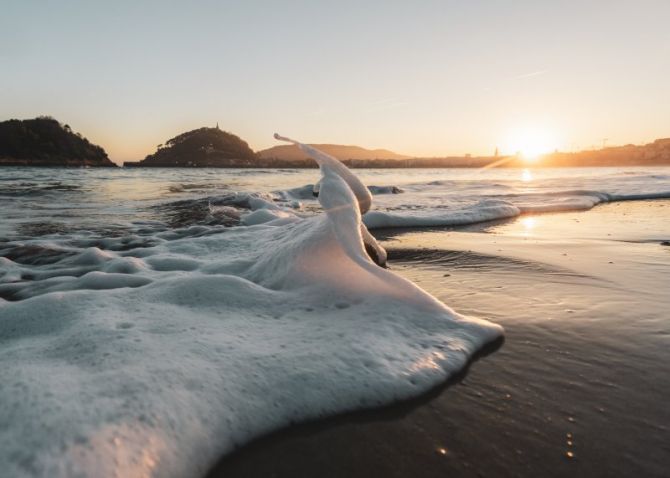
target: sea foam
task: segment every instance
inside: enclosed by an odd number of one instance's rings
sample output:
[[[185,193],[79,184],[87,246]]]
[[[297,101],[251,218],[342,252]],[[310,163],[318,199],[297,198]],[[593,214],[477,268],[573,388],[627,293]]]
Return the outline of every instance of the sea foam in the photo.
[[[262,434],[290,424],[356,409],[374,407],[419,395],[461,370],[476,350],[501,335],[501,327],[486,321],[459,315],[414,284],[374,264],[365,252],[364,242],[378,246],[360,219],[371,205],[371,192],[336,160],[314,151],[321,167],[319,201],[326,213],[304,215],[294,204],[278,208],[264,196],[237,198],[252,211],[240,215],[241,227],[194,226],[155,234],[150,240],[109,238],[107,250],[50,244],[49,261],[33,265],[17,252],[2,260],[0,320],[0,468],[5,476],[154,476],[202,476],[218,457]],[[17,246],[27,249],[47,246],[37,238]]]

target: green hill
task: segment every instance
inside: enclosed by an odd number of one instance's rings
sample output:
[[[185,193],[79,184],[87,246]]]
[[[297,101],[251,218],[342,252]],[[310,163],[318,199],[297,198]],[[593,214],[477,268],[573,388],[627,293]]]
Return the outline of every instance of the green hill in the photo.
[[[79,167],[83,166],[98,167],[116,167],[114,163],[110,161],[105,150],[101,147],[91,143],[78,133],[74,133],[68,125],[63,125],[53,118],[43,116],[33,119],[23,120],[13,119],[6,121],[0,122],[0,166],[60,166]]]
[[[243,167],[253,165],[257,160],[256,154],[249,148],[248,144],[237,136],[221,130],[217,127],[211,128],[204,127],[181,134],[167,141],[164,145],[160,145],[155,153],[148,155],[144,160],[137,162],[126,162],[123,166],[138,167]]]

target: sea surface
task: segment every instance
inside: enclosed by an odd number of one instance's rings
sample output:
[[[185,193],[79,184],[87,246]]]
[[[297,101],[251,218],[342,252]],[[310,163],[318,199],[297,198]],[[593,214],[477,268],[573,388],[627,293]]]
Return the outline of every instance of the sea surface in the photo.
[[[360,218],[356,201],[346,182],[336,177],[322,180],[320,170],[144,169],[56,169],[0,168],[0,467],[12,476],[148,476],[200,476],[220,457],[261,434],[292,424],[351,410],[371,408],[421,395],[460,371],[480,348],[502,337],[503,328],[476,315],[462,316],[412,282],[371,263],[362,245],[363,223],[371,230],[387,228],[450,228],[547,212],[588,210],[599,204],[670,197],[670,168],[464,169],[353,170],[373,194],[372,209]],[[461,296],[458,308],[468,309]]]
[[[257,197],[300,216],[319,213],[321,209],[313,194],[313,185],[321,179],[317,169],[266,170],[262,169],[106,169],[2,168],[0,172],[0,240],[18,240],[51,235],[55,241],[137,234],[146,238],[163,231],[192,226],[214,226],[239,224],[238,218],[254,209],[268,208],[266,203],[249,204],[248,197]],[[522,213],[588,209],[602,202],[670,196],[670,167],[652,168],[630,168],[484,169],[355,169],[355,173],[375,194],[373,210],[364,220],[369,227],[459,225],[512,216]],[[217,214],[216,207],[229,205],[240,213]]]

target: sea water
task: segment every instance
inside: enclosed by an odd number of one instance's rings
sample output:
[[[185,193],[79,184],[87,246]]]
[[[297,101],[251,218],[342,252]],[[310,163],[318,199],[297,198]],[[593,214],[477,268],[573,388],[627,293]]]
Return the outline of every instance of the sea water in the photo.
[[[527,169],[355,170],[373,194],[372,210],[360,217],[355,197],[343,182],[323,184],[319,170],[133,169],[56,169],[0,168],[0,468],[10,476],[199,476],[220,456],[255,437],[279,427],[348,410],[373,407],[421,394],[461,369],[478,348],[502,335],[502,328],[478,318],[462,316],[406,280],[373,264],[364,252],[361,221],[370,229],[392,226],[454,226],[536,212],[590,208],[602,202],[651,197],[670,197],[670,173],[667,168]]]

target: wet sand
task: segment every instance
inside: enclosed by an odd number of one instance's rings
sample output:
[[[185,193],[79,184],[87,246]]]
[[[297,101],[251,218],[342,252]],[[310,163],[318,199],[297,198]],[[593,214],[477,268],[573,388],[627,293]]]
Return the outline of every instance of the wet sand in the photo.
[[[454,476],[666,476],[670,467],[670,298],[670,247],[661,244],[670,239],[670,201],[644,201],[604,205],[587,212],[536,215],[454,231],[383,231],[380,235],[389,251],[391,268],[411,279],[461,313],[487,318],[506,327],[505,341],[484,351],[462,375],[423,397],[379,410],[356,412],[280,431],[251,443],[223,460],[210,472],[210,477],[265,476],[289,477],[326,476]]]

